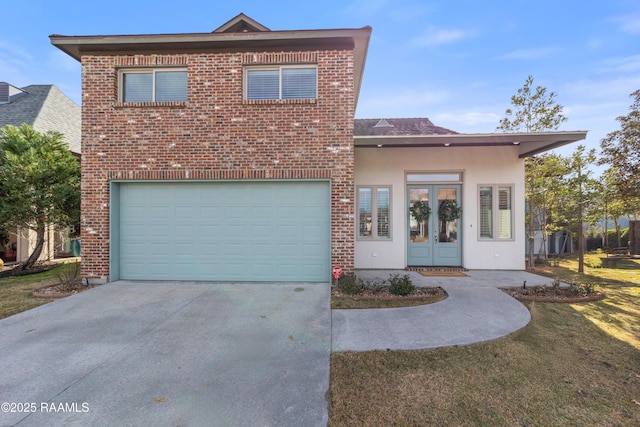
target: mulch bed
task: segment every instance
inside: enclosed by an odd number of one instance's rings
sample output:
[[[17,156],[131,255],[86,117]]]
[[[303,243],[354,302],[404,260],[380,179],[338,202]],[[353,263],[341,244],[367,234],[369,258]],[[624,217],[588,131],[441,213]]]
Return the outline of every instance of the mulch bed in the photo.
[[[445,299],[447,296],[446,292],[440,287],[417,287],[413,292],[406,296],[394,295],[389,292],[389,287],[385,286],[386,287],[378,287],[374,289],[365,289],[362,294],[356,295],[352,295],[341,292],[335,287],[331,287],[331,295],[337,297],[346,297],[354,299],[369,300],[390,300],[403,299],[428,298],[438,297]]]
[[[61,298],[69,296],[83,291],[92,288],[96,285],[90,285],[84,286],[80,280],[75,282],[70,284],[60,284],[50,285],[35,289],[32,293],[34,297],[45,298]]]
[[[531,288],[527,289],[519,288],[504,288],[503,291],[515,298],[521,301],[549,302],[564,303],[575,303],[597,301],[606,297],[606,295],[597,291],[587,295],[580,293],[578,293],[569,288],[560,288],[546,287],[545,289],[537,288]]]

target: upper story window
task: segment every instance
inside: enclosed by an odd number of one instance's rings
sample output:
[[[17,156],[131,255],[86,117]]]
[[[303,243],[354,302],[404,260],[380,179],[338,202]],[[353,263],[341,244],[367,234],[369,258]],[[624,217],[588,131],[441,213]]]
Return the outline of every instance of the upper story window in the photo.
[[[279,100],[302,99],[316,99],[317,95],[317,66],[276,66],[274,67],[249,67],[245,68],[245,99],[250,100]]]
[[[122,70],[120,73],[120,100],[125,103],[134,102],[158,102],[187,101],[187,69],[136,69],[134,70]]]

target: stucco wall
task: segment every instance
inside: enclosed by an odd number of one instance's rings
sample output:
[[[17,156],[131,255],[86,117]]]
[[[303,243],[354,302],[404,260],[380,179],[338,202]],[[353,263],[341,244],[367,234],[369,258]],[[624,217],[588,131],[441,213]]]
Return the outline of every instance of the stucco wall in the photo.
[[[521,270],[525,268],[525,251],[524,160],[519,158],[515,147],[444,147],[440,148],[355,148],[355,185],[392,185],[392,241],[373,241],[355,240],[355,268],[406,268],[407,213],[406,208],[406,172],[462,172],[462,210],[461,227],[463,243],[462,252],[462,265],[469,269],[496,269]],[[478,184],[501,184],[514,186],[513,202],[514,216],[514,241],[481,241],[478,236]]]

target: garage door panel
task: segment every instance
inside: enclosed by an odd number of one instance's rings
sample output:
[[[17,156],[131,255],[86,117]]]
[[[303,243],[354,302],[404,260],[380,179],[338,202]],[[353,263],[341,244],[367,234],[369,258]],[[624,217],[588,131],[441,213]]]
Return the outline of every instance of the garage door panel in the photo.
[[[236,281],[328,281],[330,273],[330,221],[329,184],[325,182],[214,182],[180,183],[120,183],[119,272],[122,279]]]

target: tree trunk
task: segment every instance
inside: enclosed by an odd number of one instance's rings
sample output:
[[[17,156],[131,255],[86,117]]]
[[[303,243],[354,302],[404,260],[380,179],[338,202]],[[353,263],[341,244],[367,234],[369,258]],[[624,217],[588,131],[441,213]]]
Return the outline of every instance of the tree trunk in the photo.
[[[45,239],[45,232],[46,228],[44,222],[38,222],[37,227],[37,238],[36,245],[33,251],[26,262],[22,265],[21,270],[27,270],[31,268],[39,258],[44,245]]]
[[[630,255],[636,255],[640,254],[640,221],[634,220],[629,223],[629,239]]]
[[[578,248],[579,252],[578,263],[578,272],[583,274],[584,270],[584,241],[583,230],[584,226],[583,207],[584,199],[582,181],[581,167],[578,165],[579,187],[579,195],[578,202],[579,200],[578,211],[579,218],[578,225]]]
[[[529,218],[529,249],[528,264],[529,268],[533,268],[535,264],[534,260],[535,244],[535,236],[533,210],[531,204],[529,207],[530,211]]]

